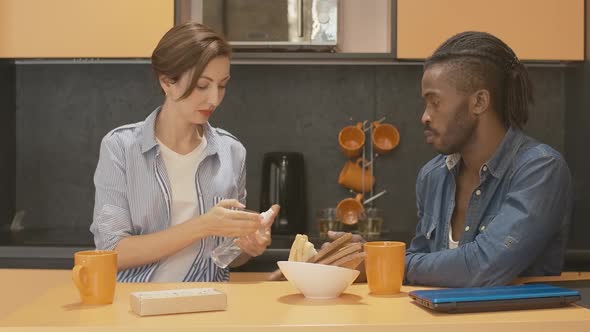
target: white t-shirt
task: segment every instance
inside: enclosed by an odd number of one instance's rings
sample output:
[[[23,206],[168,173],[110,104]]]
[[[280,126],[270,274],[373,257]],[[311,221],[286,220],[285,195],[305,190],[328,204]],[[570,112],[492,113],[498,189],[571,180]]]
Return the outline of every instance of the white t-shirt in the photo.
[[[457,248],[459,243],[458,241],[454,241],[452,235],[452,223],[449,227],[449,249],[453,249]]]
[[[170,226],[181,224],[195,216],[197,207],[197,195],[195,181],[196,170],[203,159],[203,151],[207,144],[204,134],[201,143],[191,152],[185,155],[179,154],[164,145],[161,141],[157,140],[160,147],[160,153],[163,159],[171,188],[171,219]],[[182,282],[195,258],[196,254],[200,248],[200,240],[193,244],[170,256],[161,260],[151,277],[151,282]]]

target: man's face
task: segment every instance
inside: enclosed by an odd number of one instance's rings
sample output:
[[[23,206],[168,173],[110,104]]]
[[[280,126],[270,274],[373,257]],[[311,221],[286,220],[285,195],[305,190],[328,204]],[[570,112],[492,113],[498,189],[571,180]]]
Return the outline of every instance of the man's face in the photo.
[[[447,155],[459,152],[469,143],[476,127],[477,121],[476,117],[471,114],[469,103],[469,95],[464,92],[458,90],[450,79],[450,68],[444,64],[436,64],[429,67],[424,73],[422,79],[422,97],[425,102],[425,108],[421,121],[424,126],[424,132],[427,143],[432,145],[437,152]]]

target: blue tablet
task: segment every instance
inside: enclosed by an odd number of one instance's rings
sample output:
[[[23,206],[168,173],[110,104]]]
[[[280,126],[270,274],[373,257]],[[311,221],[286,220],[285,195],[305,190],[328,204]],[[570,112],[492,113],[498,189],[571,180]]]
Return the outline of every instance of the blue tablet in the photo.
[[[523,285],[489,287],[477,288],[465,288],[430,290],[418,290],[410,292],[409,295],[416,303],[436,311],[453,313],[457,312],[470,312],[512,310],[547,308],[566,306],[581,299],[580,293],[576,290],[544,284],[529,284]]]

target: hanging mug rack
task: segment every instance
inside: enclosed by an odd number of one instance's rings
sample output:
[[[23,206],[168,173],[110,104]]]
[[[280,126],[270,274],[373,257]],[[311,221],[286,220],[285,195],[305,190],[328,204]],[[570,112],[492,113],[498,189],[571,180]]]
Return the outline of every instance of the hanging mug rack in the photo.
[[[377,199],[386,194],[388,190],[381,190],[375,194],[376,178],[374,174],[374,163],[376,158],[390,152],[399,145],[400,137],[399,132],[395,126],[384,122],[387,117],[383,117],[378,120],[370,122],[367,120],[342,128],[338,136],[339,145],[344,155],[350,159],[345,164],[338,178],[338,183],[353,192],[356,198],[346,198],[340,201],[336,208],[336,214],[342,223],[349,225],[356,224],[364,209],[364,205],[371,204]],[[367,134],[371,139],[366,139]]]

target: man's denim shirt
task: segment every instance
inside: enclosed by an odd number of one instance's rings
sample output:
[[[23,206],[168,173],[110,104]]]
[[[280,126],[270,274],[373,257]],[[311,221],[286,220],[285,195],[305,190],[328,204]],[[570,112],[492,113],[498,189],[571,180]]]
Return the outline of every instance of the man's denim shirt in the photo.
[[[455,205],[456,179],[461,162],[460,155],[437,156],[425,165],[419,173],[416,185],[418,216],[416,234],[406,254],[405,263],[406,283],[448,287],[469,287],[507,284],[519,276],[559,275],[562,269],[564,253],[567,240],[572,204],[572,188],[570,172],[565,161],[557,151],[526,136],[518,129],[510,128],[492,158],[480,168],[480,183],[473,192],[467,207],[464,226],[458,248],[449,250],[449,228]]]

